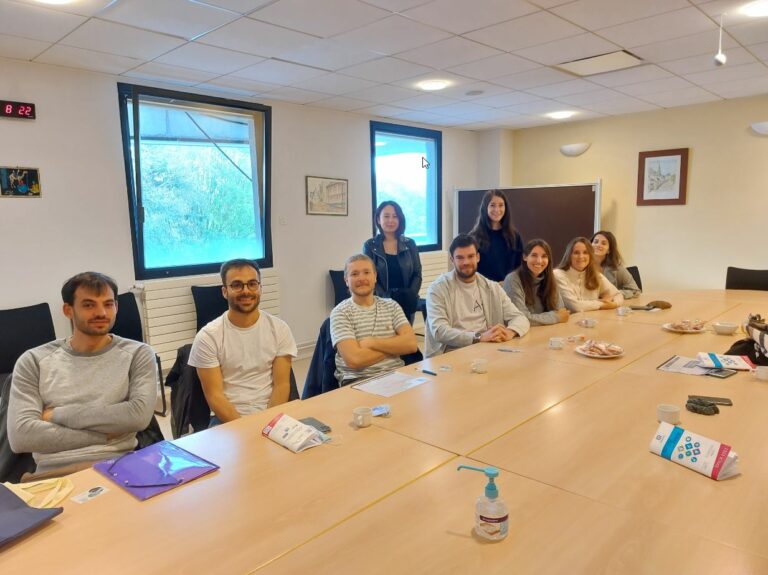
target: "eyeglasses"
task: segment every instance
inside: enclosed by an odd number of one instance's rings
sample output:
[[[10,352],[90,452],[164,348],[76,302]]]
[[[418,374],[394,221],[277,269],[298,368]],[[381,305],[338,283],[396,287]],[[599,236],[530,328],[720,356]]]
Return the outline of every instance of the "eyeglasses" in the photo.
[[[244,287],[248,287],[250,291],[257,291],[261,284],[259,280],[249,280],[248,282],[234,281],[230,284],[228,284],[228,288],[235,292],[239,292],[243,291]]]

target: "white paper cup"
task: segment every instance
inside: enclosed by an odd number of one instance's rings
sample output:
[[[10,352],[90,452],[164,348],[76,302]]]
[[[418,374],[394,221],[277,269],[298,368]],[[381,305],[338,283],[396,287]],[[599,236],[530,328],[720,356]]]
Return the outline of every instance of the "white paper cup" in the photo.
[[[564,345],[564,339],[561,337],[551,337],[549,340],[549,348],[552,349],[556,350],[563,349]]]
[[[372,421],[372,409],[369,407],[358,407],[353,410],[353,422],[357,427],[362,428],[370,426]]]
[[[757,366],[754,372],[756,378],[762,381],[768,381],[768,366]]]
[[[630,307],[624,306],[620,306],[622,307],[618,307],[616,311],[619,316],[626,316],[632,313],[632,309]]]
[[[597,323],[598,323],[596,319],[590,318],[585,318],[576,322],[579,326],[587,328],[592,328],[596,327]]]
[[[680,422],[680,409],[678,406],[670,404],[659,404],[657,407],[657,422],[665,422],[674,425]]]
[[[488,360],[484,358],[479,358],[472,360],[470,366],[471,372],[482,374],[487,373],[488,369]]]

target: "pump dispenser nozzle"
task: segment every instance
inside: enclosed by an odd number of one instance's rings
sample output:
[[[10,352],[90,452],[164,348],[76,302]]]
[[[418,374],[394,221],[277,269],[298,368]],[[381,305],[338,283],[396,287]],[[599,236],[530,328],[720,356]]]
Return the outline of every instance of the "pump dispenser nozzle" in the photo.
[[[499,469],[491,466],[483,468],[465,465],[459,465],[456,470],[467,469],[477,471],[485,474],[489,481],[485,488],[485,496],[489,499],[495,499],[499,497],[499,492],[494,480],[499,476]]]

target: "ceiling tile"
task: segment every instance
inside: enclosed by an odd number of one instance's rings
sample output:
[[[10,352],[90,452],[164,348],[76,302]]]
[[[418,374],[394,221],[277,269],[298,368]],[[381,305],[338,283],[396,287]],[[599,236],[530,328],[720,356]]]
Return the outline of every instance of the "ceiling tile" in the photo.
[[[765,65],[758,63],[753,63],[740,66],[725,66],[713,69],[709,71],[683,75],[685,78],[694,84],[703,85],[754,78],[768,78],[768,71]]]
[[[748,46],[754,44],[765,42],[768,37],[768,17],[759,18],[747,23],[727,27],[728,33],[743,45]]]
[[[466,102],[461,102],[442,106],[438,106],[430,109],[432,112],[443,115],[452,116],[465,116],[486,111],[495,111],[486,106],[479,105],[474,103]]]
[[[450,34],[405,18],[395,15],[358,29],[335,37],[335,39],[344,45],[377,52],[385,55],[389,55],[435,42],[450,36]]]
[[[145,29],[191,39],[221,26],[236,19],[238,15],[228,11],[187,0],[133,0],[129,2],[117,2],[99,14],[100,18]]]
[[[762,76],[716,83],[705,86],[707,90],[716,94],[724,98],[736,98],[757,95],[763,95],[768,93],[768,76],[764,75]]]
[[[397,58],[438,69],[459,65],[492,56],[501,55],[501,51],[455,36],[432,44],[396,54]]]
[[[174,66],[170,66],[150,62],[123,74],[123,75],[185,85],[193,85],[213,79],[216,74]]]
[[[327,98],[327,94],[324,94],[292,87],[283,87],[268,93],[267,98],[282,101],[300,104],[306,104]]]
[[[410,78],[430,72],[429,68],[419,65],[388,57],[349,67],[341,70],[343,74],[366,79],[373,81],[378,81],[387,83],[399,80]]]
[[[632,49],[633,53],[646,60],[655,63],[704,54],[715,54],[718,44],[718,34],[714,31],[709,31],[664,41],[645,44]],[[737,46],[735,41],[726,34],[723,35],[723,49]]]
[[[227,74],[262,61],[261,57],[196,43],[188,43],[157,58],[155,62],[171,65],[176,65],[194,69],[222,74]]]
[[[249,98],[253,97],[257,94],[249,90],[243,90],[213,83],[213,81],[200,83],[195,85],[195,90],[204,90],[208,92],[212,92],[225,97],[231,98],[235,97],[240,98]]]
[[[315,37],[246,18],[241,18],[199,38],[198,41],[201,43],[267,57],[277,56],[284,52],[296,50],[307,44],[316,41]]]
[[[600,87],[586,80],[580,79],[571,80],[537,87],[528,88],[525,90],[540,97],[551,98],[556,98],[569,95],[599,90]]]
[[[315,106],[343,111],[353,111],[370,106],[370,102],[342,96],[335,96],[326,99],[313,102],[312,105]]]
[[[409,111],[404,113],[393,116],[397,119],[433,125],[442,125],[445,120],[445,117],[440,115],[425,111]]]
[[[612,87],[669,77],[673,74],[655,65],[645,65],[623,70],[590,76],[589,81],[608,87]]]
[[[363,0],[368,4],[382,8],[390,11],[399,13],[420,5],[428,3],[431,0]]]
[[[50,43],[8,35],[0,34],[0,57],[23,60],[31,60],[42,52],[51,45]]]
[[[464,64],[446,69],[457,74],[481,80],[491,80],[495,78],[540,67],[538,64],[511,54],[505,53],[494,56],[466,64]]]
[[[141,60],[120,56],[85,50],[78,48],[60,45],[55,45],[35,59],[35,62],[57,65],[111,74],[121,74],[143,63]]]
[[[768,61],[768,42],[752,45],[748,48],[754,55],[764,61]]]
[[[575,79],[573,75],[558,71],[550,68],[542,67],[535,69],[494,79],[494,83],[502,85],[513,89],[522,90],[539,86],[566,81]]]
[[[552,100],[543,99],[535,101],[524,103],[506,107],[503,109],[522,114],[528,114],[543,115],[549,113],[566,109],[574,110],[572,107],[568,108],[564,107],[562,103]]]
[[[404,12],[405,16],[431,26],[459,34],[489,26],[534,12],[538,10],[527,2],[520,0],[474,0],[470,2],[466,0],[436,0]]]
[[[363,113],[368,114],[374,116],[391,117],[401,113],[407,112],[407,110],[399,107],[383,105],[378,105],[357,110],[358,113]]]
[[[353,0],[324,0],[320,3],[316,0],[280,0],[248,15],[252,18],[325,38],[361,27],[365,25],[390,16],[390,12]]]
[[[50,42],[55,42],[86,21],[85,17],[65,13],[37,6],[18,4],[6,1],[0,4],[0,34],[19,36],[35,40]]]
[[[678,37],[710,30],[716,39],[717,27],[714,22],[695,8],[691,7],[627,23],[601,29],[598,33],[602,36],[622,46],[630,48],[656,42],[673,39]]]
[[[618,51],[619,47],[591,33],[587,33],[516,51],[515,54],[533,61],[548,65],[563,63]]]
[[[551,9],[555,14],[587,29],[594,30],[625,23],[690,6],[687,0],[579,0]]]
[[[79,0],[78,1],[60,5],[52,4],[44,6],[48,9],[66,13],[90,17],[95,15],[100,11],[112,3],[115,0]],[[15,2],[40,7],[41,3],[37,0],[14,0]]]
[[[494,125],[481,122],[476,122],[468,124],[462,124],[462,129],[470,131],[483,131],[497,128]]]
[[[696,86],[684,89],[645,95],[643,97],[644,100],[665,108],[695,104],[721,100],[721,98],[702,88]]]
[[[707,1],[703,3],[698,3],[698,8],[707,14],[715,20],[719,21],[720,15],[725,14],[723,25],[727,27],[746,22],[753,21],[753,17],[740,13],[739,9],[746,4],[750,0],[716,0],[714,1]]]
[[[572,94],[558,97],[556,99],[562,103],[574,106],[582,106],[593,103],[601,102],[614,99],[621,98],[623,94],[606,88],[593,91],[576,94]]]
[[[62,40],[60,44],[91,50],[147,60],[157,57],[185,43],[182,39],[115,23],[95,19],[91,19]]]
[[[510,110],[494,109],[487,109],[468,114],[464,117],[471,121],[492,123],[507,121],[520,117],[521,115]]]
[[[510,90],[501,86],[484,82],[474,82],[455,86],[452,86],[440,91],[440,95],[451,98],[454,98],[466,101],[474,101],[482,97],[487,97],[506,93]],[[468,92],[474,92],[479,90],[482,94],[468,94]]]
[[[305,44],[294,50],[288,50],[280,53],[280,58],[284,60],[334,71],[350,66],[380,58],[379,54],[370,51],[344,46],[330,39],[318,39]]]
[[[474,83],[470,79],[443,71],[437,71],[411,78],[394,82],[392,84],[403,87],[417,90],[422,93],[422,90],[418,87],[419,83],[430,80],[443,80],[448,82],[450,87],[456,87]]]
[[[216,88],[225,89],[237,93],[242,93],[250,95],[261,94],[277,89],[282,86],[231,76],[221,76],[205,83],[205,84]]]
[[[397,106],[413,110],[427,110],[438,106],[442,106],[456,103],[458,101],[432,94],[422,94],[417,96],[398,101]]]
[[[349,93],[348,96],[382,104],[386,104],[414,97],[421,94],[421,92],[404,88],[384,84],[367,89]]]
[[[678,75],[707,71],[715,68],[713,57],[713,53],[709,53],[671,61],[660,63],[660,66]],[[755,58],[743,48],[738,47],[724,50],[727,57],[727,66],[735,66],[752,63],[756,62]]]
[[[658,107],[652,104],[627,96],[622,98],[589,104],[585,104],[583,108],[604,114],[613,115],[627,114],[658,109]]]
[[[339,95],[374,87],[376,84],[370,81],[334,73],[324,74],[292,84],[296,87],[309,90],[330,94]]]
[[[247,14],[274,1],[275,0],[205,0],[205,3],[211,5],[233,11],[242,14]]]
[[[507,93],[489,97],[480,98],[474,102],[495,108],[499,108],[541,100],[541,98],[525,92],[511,91]]]
[[[616,90],[628,95],[639,97],[655,93],[666,92],[694,87],[691,83],[679,77],[673,77],[636,83],[619,87]]]
[[[564,38],[581,34],[584,30],[554,15],[544,12],[538,12],[533,14],[491,26],[466,34],[468,38],[510,52]]]
[[[270,59],[237,71],[231,75],[240,77],[273,84],[288,85],[322,75],[326,73],[322,70],[285,62]]]

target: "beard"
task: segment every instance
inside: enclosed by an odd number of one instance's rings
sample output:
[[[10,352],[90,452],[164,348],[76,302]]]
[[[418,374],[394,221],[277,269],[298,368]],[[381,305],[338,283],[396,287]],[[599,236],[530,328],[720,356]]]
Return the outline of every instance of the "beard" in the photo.
[[[348,287],[351,293],[360,297],[367,297],[373,293],[375,289],[375,284],[371,285],[364,285],[354,286]]]
[[[457,267],[455,269],[456,274],[461,278],[466,279],[472,279],[476,275],[477,271],[477,266],[470,267],[465,267],[463,270]]]
[[[258,308],[260,301],[260,294],[254,294],[248,295],[240,294],[236,296],[227,297],[229,309],[233,311],[246,314],[252,312]]]
[[[73,317],[73,324],[78,331],[86,335],[93,336],[99,336],[108,334],[111,330],[115,322],[115,318],[111,318],[106,317],[100,318],[96,318],[89,320],[85,320],[75,315]],[[105,320],[105,323],[100,322],[96,323],[94,319]]]

